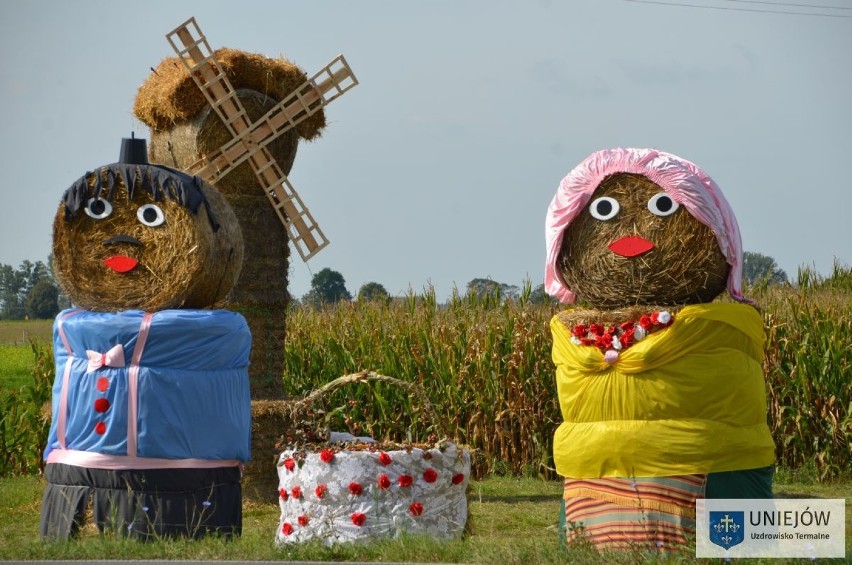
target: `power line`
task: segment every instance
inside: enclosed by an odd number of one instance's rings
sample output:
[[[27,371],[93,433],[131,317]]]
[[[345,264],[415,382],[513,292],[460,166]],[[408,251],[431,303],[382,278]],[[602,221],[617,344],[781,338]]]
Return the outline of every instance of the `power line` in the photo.
[[[651,0],[624,0],[622,1],[630,2],[670,6],[692,8],[715,9],[714,10],[746,12],[756,13],[775,14],[820,17],[847,18],[852,18],[852,15],[800,12],[776,10],[769,10],[742,8],[681,3],[675,2],[666,2]]]
[[[754,0],[726,0],[724,1],[752,4],[761,4],[773,6],[781,6],[800,7],[816,9],[845,10],[852,10],[852,7],[815,5],[791,3],[777,2]]]

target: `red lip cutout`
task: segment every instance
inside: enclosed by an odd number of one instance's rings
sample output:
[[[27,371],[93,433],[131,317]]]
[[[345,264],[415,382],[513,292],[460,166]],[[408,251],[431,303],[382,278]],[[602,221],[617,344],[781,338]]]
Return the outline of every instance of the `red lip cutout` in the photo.
[[[103,262],[107,267],[117,272],[122,273],[128,272],[134,269],[138,264],[138,260],[125,256],[118,255],[106,258]]]
[[[619,255],[626,257],[632,257],[640,255],[649,251],[655,247],[653,243],[645,239],[638,236],[625,236],[615,241],[608,246],[610,250]]]

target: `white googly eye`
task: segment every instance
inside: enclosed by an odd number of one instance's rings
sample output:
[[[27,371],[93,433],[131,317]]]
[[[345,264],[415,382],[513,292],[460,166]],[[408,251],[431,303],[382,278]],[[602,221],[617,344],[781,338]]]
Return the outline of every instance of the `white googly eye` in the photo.
[[[648,203],[648,210],[652,213],[658,216],[668,216],[674,213],[679,208],[679,204],[675,201],[666,192],[661,192],[651,198]]]
[[[621,208],[618,201],[610,197],[599,197],[593,201],[589,207],[590,214],[595,218],[603,221],[608,220],[616,216]]]
[[[111,203],[106,200],[106,199],[98,197],[99,198],[90,198],[87,203],[85,209],[86,214],[94,219],[98,220],[106,218],[111,214],[113,209]]]
[[[165,216],[164,213],[160,207],[154,204],[148,204],[140,207],[137,211],[137,216],[140,222],[145,225],[151,227],[155,227],[163,224],[165,220]]]

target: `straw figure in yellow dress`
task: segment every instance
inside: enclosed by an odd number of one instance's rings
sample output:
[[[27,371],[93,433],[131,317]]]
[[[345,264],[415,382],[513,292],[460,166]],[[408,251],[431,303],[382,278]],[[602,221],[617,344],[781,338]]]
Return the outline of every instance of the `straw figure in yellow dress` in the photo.
[[[600,549],[651,547],[666,551],[685,546],[694,535],[696,498],[772,498],[774,446],[767,424],[763,363],[764,328],[761,313],[742,295],[742,245],[737,220],[717,184],[694,163],[655,149],[616,148],[594,152],[561,181],[546,215],[547,258],[545,280],[546,292],[567,304],[579,303],[552,318],[553,353],[562,421],[554,436],[554,457],[557,471],[564,479],[564,524],[568,540],[587,539]],[[715,300],[726,291],[731,300]]]

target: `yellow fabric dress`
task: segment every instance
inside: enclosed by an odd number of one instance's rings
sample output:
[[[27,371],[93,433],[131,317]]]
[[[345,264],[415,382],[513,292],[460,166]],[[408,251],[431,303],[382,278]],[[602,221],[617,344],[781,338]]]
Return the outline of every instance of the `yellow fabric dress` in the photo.
[[[676,313],[672,326],[651,334],[620,352],[617,360],[609,364],[597,347],[572,344],[570,330],[555,316],[551,322],[558,395],[563,422],[554,435],[554,457],[558,474],[571,478],[636,477],[658,477],[751,469],[768,466],[774,462],[774,446],[766,420],[766,394],[762,368],[764,336],[762,317],[750,306],[734,303],[688,305]]]

